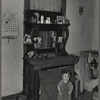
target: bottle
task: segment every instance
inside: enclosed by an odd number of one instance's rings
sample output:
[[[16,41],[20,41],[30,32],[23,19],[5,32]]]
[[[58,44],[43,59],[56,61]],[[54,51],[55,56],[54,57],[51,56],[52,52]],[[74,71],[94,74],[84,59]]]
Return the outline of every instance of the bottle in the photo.
[[[41,15],[41,22],[43,25],[44,21],[44,17],[45,16]]]
[[[89,53],[88,59],[88,63],[91,63],[91,53]]]

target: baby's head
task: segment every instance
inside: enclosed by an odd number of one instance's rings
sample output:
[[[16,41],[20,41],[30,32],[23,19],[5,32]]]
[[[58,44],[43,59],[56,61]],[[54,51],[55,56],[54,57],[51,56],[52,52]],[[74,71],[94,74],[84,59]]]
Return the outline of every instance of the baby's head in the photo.
[[[66,70],[67,71],[62,71],[61,74],[61,78],[65,80],[69,80],[71,76],[71,73],[70,72]]]

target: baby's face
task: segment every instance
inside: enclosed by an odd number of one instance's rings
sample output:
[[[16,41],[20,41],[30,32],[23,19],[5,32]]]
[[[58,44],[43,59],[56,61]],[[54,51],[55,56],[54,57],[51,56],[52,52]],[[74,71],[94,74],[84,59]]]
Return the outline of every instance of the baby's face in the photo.
[[[63,75],[63,79],[67,81],[69,80],[69,74],[66,73]]]

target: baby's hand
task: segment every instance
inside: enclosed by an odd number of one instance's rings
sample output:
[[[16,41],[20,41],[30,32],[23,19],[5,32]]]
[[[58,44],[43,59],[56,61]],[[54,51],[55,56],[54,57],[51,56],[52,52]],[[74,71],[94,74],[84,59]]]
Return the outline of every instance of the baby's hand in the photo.
[[[68,94],[71,94],[72,91],[68,91]]]
[[[60,95],[62,95],[62,92],[59,92]]]

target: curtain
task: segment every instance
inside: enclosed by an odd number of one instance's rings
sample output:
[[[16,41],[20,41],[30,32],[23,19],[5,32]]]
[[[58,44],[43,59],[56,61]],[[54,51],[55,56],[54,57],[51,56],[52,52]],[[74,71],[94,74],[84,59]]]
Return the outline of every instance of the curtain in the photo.
[[[48,71],[39,71],[40,83],[40,88],[41,92],[40,96],[40,100],[57,100],[57,92],[58,94],[57,86],[60,80],[61,80],[61,76],[60,75],[62,70],[67,70],[67,68],[62,69],[56,70],[58,69],[54,70]]]

